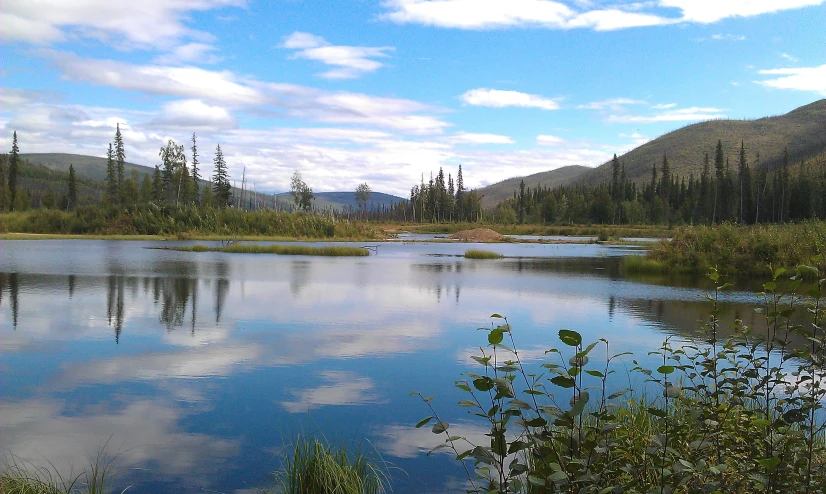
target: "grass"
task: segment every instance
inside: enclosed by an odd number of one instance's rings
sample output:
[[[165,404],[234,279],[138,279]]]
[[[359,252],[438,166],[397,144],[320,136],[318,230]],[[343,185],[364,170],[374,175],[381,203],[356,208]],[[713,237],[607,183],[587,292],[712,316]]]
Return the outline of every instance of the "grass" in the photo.
[[[418,233],[428,233],[449,234],[477,228],[489,228],[503,235],[535,235],[558,236],[590,236],[597,237],[602,234],[614,239],[630,237],[639,238],[656,238],[670,235],[673,231],[662,225],[554,225],[532,224],[511,225],[505,224],[480,223],[392,224],[383,225],[386,231],[396,231],[405,230]]]
[[[60,473],[50,462],[48,466],[39,466],[10,454],[6,455],[5,460],[4,470],[0,475],[0,494],[108,494],[110,490],[109,485],[114,469],[114,462],[117,457],[110,457],[105,453],[106,445],[96,455],[89,458],[88,469],[76,475],[70,472],[66,477]],[[122,493],[129,489],[128,486]]]
[[[498,253],[490,251],[475,249],[470,249],[465,252],[464,257],[468,259],[500,259],[504,257],[504,256]]]
[[[711,267],[716,267],[722,275],[753,276],[763,276],[778,268],[793,269],[800,265],[813,263],[822,270],[826,267],[826,221],[807,221],[797,224],[780,224],[749,226],[726,224],[709,227],[703,226],[682,227],[677,230],[671,240],[654,244],[648,254],[643,259],[625,258],[624,265],[627,272],[668,272],[707,273]]]
[[[389,487],[389,477],[381,465],[359,451],[349,455],[345,447],[337,449],[315,438],[311,439],[299,438],[293,449],[292,455],[285,458],[282,468],[273,474],[274,488],[265,492],[273,494],[374,494],[385,493]]]
[[[234,244],[222,247],[209,247],[199,244],[192,246],[172,247],[168,249],[185,252],[215,252],[257,254],[295,255],[318,256],[329,256],[333,257],[342,256],[369,256],[369,251],[361,247],[333,246],[315,247],[300,245],[270,245],[248,244]]]

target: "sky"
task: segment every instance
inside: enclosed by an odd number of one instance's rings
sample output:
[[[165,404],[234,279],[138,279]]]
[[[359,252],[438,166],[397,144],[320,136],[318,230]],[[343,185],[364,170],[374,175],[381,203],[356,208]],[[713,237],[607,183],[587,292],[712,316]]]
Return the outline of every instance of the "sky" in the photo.
[[[637,2],[582,0],[2,0],[0,12],[0,146],[8,150],[16,129],[21,152],[64,152],[104,157],[118,123],[125,137],[127,161],[149,166],[159,165],[158,150],[171,139],[189,146],[196,133],[202,172],[210,175],[216,146],[220,144],[235,181],[245,172],[249,183],[259,192],[285,192],[296,169],[316,192],[354,190],[362,182],[379,191],[408,197],[411,187],[442,168],[454,177],[461,163],[466,188],[476,188],[510,178],[572,165],[596,166],[647,141],[691,123],[720,118],[751,119],[780,114],[826,97],[826,0],[656,0]]]

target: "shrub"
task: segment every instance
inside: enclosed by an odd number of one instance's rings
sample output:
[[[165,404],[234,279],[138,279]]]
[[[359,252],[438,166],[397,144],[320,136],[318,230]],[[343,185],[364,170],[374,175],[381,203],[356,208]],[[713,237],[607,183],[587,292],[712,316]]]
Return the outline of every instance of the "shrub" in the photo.
[[[717,296],[731,284],[720,284],[716,270],[709,275],[716,287],[710,301],[709,318],[698,338],[676,347],[668,337],[654,354],[662,363],[654,370],[643,368],[634,360],[634,369],[647,384],[650,393],[636,396],[630,389],[612,389],[613,362],[627,353],[611,354],[608,340],[602,339],[585,346],[580,333],[561,329],[558,334],[563,350],[551,349],[545,353],[552,358],[535,371],[521,361],[508,320],[498,314],[490,316],[499,323],[486,328],[488,347],[472,358],[483,370],[468,373],[454,385],[469,396],[457,404],[488,424],[490,442],[475,444],[450,430],[450,425],[439,417],[430,398],[415,392],[432,412],[415,427],[431,424],[431,431],[446,438],[436,449],[448,448],[463,465],[473,492],[498,493],[523,492],[606,493],[781,492],[813,493],[826,491],[826,449],[824,411],[826,396],[826,330],[823,326],[826,278],[808,290],[802,287],[801,271],[791,278],[789,293],[777,292],[777,283],[784,270],[777,270],[760,293],[766,332],[759,335],[738,321],[734,335],[721,339]],[[591,363],[589,356],[598,345],[605,350],[605,361]],[[807,343],[796,348],[790,344],[792,335],[802,336]],[[816,276],[821,277],[815,268],[802,268]]]

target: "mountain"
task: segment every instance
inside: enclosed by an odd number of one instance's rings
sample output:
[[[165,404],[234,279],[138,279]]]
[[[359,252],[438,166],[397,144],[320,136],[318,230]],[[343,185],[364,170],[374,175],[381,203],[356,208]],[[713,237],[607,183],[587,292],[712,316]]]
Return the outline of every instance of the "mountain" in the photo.
[[[734,170],[738,164],[741,139],[745,145],[748,163],[754,167],[756,160],[756,152],[760,152],[760,167],[770,170],[778,168],[782,164],[784,148],[788,147],[790,164],[816,156],[826,151],[826,98],[793,110],[785,115],[761,118],[756,120],[717,120],[692,124],[659,137],[619,157],[620,162],[625,165],[628,180],[642,183],[650,180],[652,165],[656,163],[659,171],[664,153],[667,157],[673,174],[678,177],[699,176],[702,170],[704,155],[708,152],[711,165],[711,172],[714,173],[714,155],[717,142],[721,140],[725,156],[730,159],[731,166]],[[608,182],[612,176],[611,161],[581,175],[577,181],[592,184]]]
[[[592,168],[576,165],[572,165],[549,171],[539,173],[524,177],[514,177],[476,190],[482,198],[482,206],[486,208],[490,208],[502,201],[513,196],[514,191],[518,191],[519,187],[520,181],[524,179],[526,187],[536,188],[539,184],[545,187],[553,188],[571,183],[578,177],[584,173],[592,170]]]
[[[73,165],[78,176],[102,182],[106,180],[106,159],[91,156],[62,153],[20,153],[21,157],[33,165],[40,165],[51,170],[67,173],[70,165]],[[319,209],[330,208],[340,210],[348,207],[357,208],[354,191],[352,192],[329,192],[315,193],[314,206]],[[368,209],[374,209],[407,200],[400,197],[373,191],[369,196]],[[143,174],[154,174],[154,168],[126,162],[124,167],[127,178],[134,170],[142,177]],[[272,208],[272,194],[252,193],[244,191],[245,198],[254,197],[260,203]],[[293,204],[292,195],[288,192],[277,194],[278,204],[287,207]],[[240,196],[240,189],[233,188],[233,195]]]

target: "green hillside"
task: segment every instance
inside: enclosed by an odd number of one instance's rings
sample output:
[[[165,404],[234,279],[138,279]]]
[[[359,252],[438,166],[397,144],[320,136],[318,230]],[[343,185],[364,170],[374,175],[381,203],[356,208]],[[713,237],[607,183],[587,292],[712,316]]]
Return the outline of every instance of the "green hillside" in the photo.
[[[693,173],[696,177],[701,173],[704,154],[708,153],[713,163],[716,142],[721,139],[725,155],[729,157],[733,167],[737,160],[742,139],[745,143],[749,163],[754,166],[756,153],[760,152],[760,166],[770,170],[777,168],[782,163],[784,148],[788,147],[789,157],[792,163],[816,156],[826,150],[826,99],[822,99],[783,115],[752,120],[717,120],[693,124],[666,134],[619,157],[621,163],[625,164],[627,179],[640,183],[650,181],[652,164],[661,164],[663,155],[667,155],[673,175],[687,177]],[[609,162],[580,176],[581,181],[592,184],[611,181],[611,164]]]
[[[106,181],[106,158],[100,158],[91,156],[62,153],[21,153],[20,157],[26,160],[33,165],[41,165],[45,167],[56,171],[68,173],[69,166],[73,165],[76,173],[80,177],[84,177],[99,181]],[[154,168],[144,166],[126,162],[124,168],[125,176],[129,176],[134,169],[139,175],[154,173]]]
[[[524,179],[526,187],[535,188],[539,185],[546,187],[553,188],[567,184],[571,182],[577,177],[586,172],[593,169],[583,166],[573,165],[539,173],[524,177],[517,177],[508,179],[476,190],[482,198],[482,206],[486,208],[491,208],[501,201],[513,196],[514,191],[518,191],[519,187],[520,181]]]

